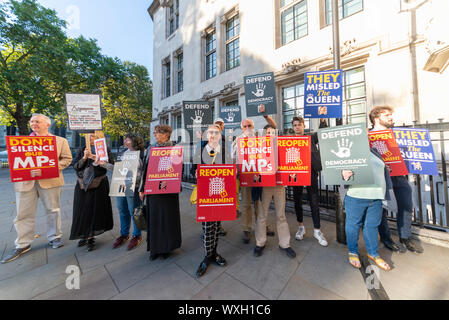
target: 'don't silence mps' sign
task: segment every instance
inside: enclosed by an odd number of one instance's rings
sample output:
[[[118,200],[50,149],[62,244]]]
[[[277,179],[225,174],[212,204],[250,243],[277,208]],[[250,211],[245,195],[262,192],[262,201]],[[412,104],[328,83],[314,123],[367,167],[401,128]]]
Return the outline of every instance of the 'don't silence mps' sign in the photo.
[[[237,220],[236,211],[237,196],[236,191],[236,181],[237,171],[235,165],[198,165],[197,172],[197,222],[222,221]]]
[[[415,174],[438,175],[438,169],[435,156],[428,129],[406,128],[393,128],[393,130],[395,137],[408,170],[410,174]]]
[[[56,136],[6,136],[6,142],[8,154],[11,182],[17,182],[55,178],[59,177],[58,157],[57,153]]]
[[[277,185],[290,186],[309,186],[311,183],[311,136],[281,136],[277,138],[278,154],[278,166],[276,175],[277,177]]]
[[[342,93],[342,77],[343,73],[342,70],[332,70],[334,71],[310,72],[305,74],[304,110],[304,118],[342,118],[342,102],[343,98]]]
[[[244,77],[244,83],[247,117],[260,116],[272,114],[277,114],[276,100],[276,96],[274,80],[274,73],[272,72],[267,73],[252,75]]]
[[[374,180],[370,157],[370,152],[367,133],[365,123],[318,129],[318,135],[321,159],[325,184],[332,185],[373,184]]]

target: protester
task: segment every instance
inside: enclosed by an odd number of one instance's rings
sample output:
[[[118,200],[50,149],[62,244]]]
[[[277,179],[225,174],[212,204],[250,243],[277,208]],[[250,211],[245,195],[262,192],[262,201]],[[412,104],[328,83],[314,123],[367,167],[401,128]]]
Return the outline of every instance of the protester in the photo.
[[[205,273],[210,263],[213,262],[220,266],[225,266],[227,263],[225,259],[217,253],[218,238],[221,222],[219,221],[213,221],[209,222],[202,222],[203,234],[203,241],[205,253],[205,256],[203,260],[200,264],[196,272],[196,276],[199,277]],[[221,128],[217,125],[210,125],[206,132],[208,143],[200,150],[198,150],[201,164],[224,164],[230,162],[226,158],[226,154],[220,144],[221,138]],[[193,168],[196,176],[197,164],[194,164]]]
[[[378,255],[378,240],[377,235],[378,231],[378,227],[381,221],[382,211],[382,201],[389,198],[389,190],[392,186],[388,170],[385,165],[380,155],[375,149],[371,149],[370,156],[370,160],[373,168],[374,184],[368,185],[352,185],[347,188],[347,192],[344,198],[344,206],[346,214],[346,222],[345,227],[347,244],[349,251],[349,263],[356,268],[360,268],[361,266],[358,254],[358,244],[360,228],[362,228],[364,240],[369,259],[376,263],[378,267],[386,271],[390,270],[390,266]],[[346,181],[354,173],[350,170],[345,170],[341,173]]]
[[[412,200],[412,190],[409,184],[407,176],[395,176],[391,178],[393,185],[393,191],[396,199],[397,207],[397,228],[400,240],[399,246],[392,240],[387,218],[387,210],[383,209],[382,221],[379,227],[379,232],[381,240],[387,248],[393,251],[404,253],[408,250],[415,253],[421,253],[424,251],[415,245],[411,239],[411,230],[413,203]],[[390,129],[394,127],[394,123],[392,115],[394,110],[389,106],[377,106],[370,112],[369,117],[373,126],[372,131],[376,131]]]
[[[252,229],[252,208],[251,204],[254,203],[254,214],[257,221],[257,219],[259,212],[262,212],[261,191],[261,187],[247,187],[241,186],[240,188],[242,195],[242,199],[240,205],[240,210],[242,213],[242,215],[243,242],[247,245],[250,241]],[[251,137],[255,136],[255,131],[254,122],[250,119],[244,119],[241,123],[242,133],[238,138]],[[277,126],[271,117],[267,115],[268,116],[264,116],[268,123],[275,127]],[[267,225],[267,236],[273,236],[276,234],[271,230],[271,226]],[[236,140],[233,147],[233,152],[234,156],[238,159],[238,158],[235,154],[237,150]]]
[[[306,187],[314,226],[314,238],[318,240],[319,244],[326,247],[328,243],[320,228],[320,214],[318,200],[319,193],[318,186],[318,177],[319,173],[322,169],[320,154],[317,147],[318,141],[317,133],[312,133],[311,138],[311,185]],[[296,240],[303,240],[306,230],[303,221],[303,210],[302,206],[303,192],[303,186],[294,186],[293,191],[295,206],[296,217],[299,224],[298,230],[295,236]],[[295,135],[304,135],[305,124],[303,117],[293,117],[292,124]],[[321,127],[326,123],[320,122]]]
[[[70,240],[80,239],[77,246],[81,247],[87,244],[87,251],[92,251],[95,247],[95,237],[113,228],[113,221],[111,200],[109,196],[109,182],[106,174],[108,169],[110,170],[113,162],[109,149],[108,152],[108,161],[101,161],[96,158],[94,144],[94,140],[104,138],[103,131],[95,131],[95,134],[86,134],[86,146],[81,148],[78,152],[75,159],[74,166],[78,179],[75,187],[73,205],[73,213]]]
[[[30,250],[34,237],[35,216],[39,198],[40,197],[46,211],[47,221],[47,238],[51,247],[55,249],[63,246],[61,226],[60,203],[60,199],[62,188],[64,181],[62,171],[70,165],[72,158],[68,142],[67,140],[59,136],[55,136],[59,170],[59,177],[55,178],[18,182],[14,183],[14,188],[16,196],[16,202],[17,214],[14,220],[14,225],[17,232],[17,238],[15,241],[15,249],[0,262],[6,263],[14,260]],[[48,131],[51,124],[51,119],[44,115],[40,114],[33,114],[30,120],[30,126],[32,131],[31,136],[54,136]],[[42,175],[41,170],[37,169],[35,174]]]
[[[127,152],[140,151],[139,162],[136,175],[135,189],[133,196],[120,197],[116,197],[117,208],[119,213],[121,229],[120,230],[120,236],[115,241],[113,245],[114,249],[119,247],[129,240],[129,235],[131,220],[133,221],[133,230],[132,237],[128,246],[127,249],[131,250],[138,246],[142,241],[141,230],[136,225],[133,218],[134,209],[141,205],[141,201],[139,195],[139,189],[142,172],[145,147],[143,138],[138,135],[130,133],[124,136],[124,145],[127,149],[123,153],[124,156]]]
[[[290,232],[285,213],[286,193],[285,186],[275,186],[273,187],[263,187],[262,196],[262,212],[258,215],[256,223],[256,230],[255,234],[256,242],[256,246],[254,249],[254,256],[258,257],[262,255],[264,250],[267,238],[266,235],[266,223],[270,204],[273,199],[274,202],[276,215],[277,219],[276,222],[279,241],[279,248],[287,254],[291,258],[296,257],[296,253],[290,246]],[[276,133],[275,128],[270,124],[265,126],[265,135],[275,137]]]
[[[219,126],[222,133],[221,144],[221,145],[223,149],[223,154],[227,155],[226,154],[226,152],[230,152],[230,147],[226,140],[225,135],[225,125],[223,119],[219,118],[217,118],[213,123]],[[226,232],[221,224],[220,223],[218,234],[220,236],[226,236],[227,232]]]
[[[150,194],[144,195],[144,191],[147,174],[147,170],[151,152],[151,148],[156,147],[166,147],[173,146],[173,142],[169,140],[173,129],[167,125],[156,125],[153,133],[156,139],[156,143],[147,148],[143,168],[139,190],[139,194],[142,201],[145,201],[146,206],[147,226],[147,249],[150,253],[150,262],[160,257],[164,260],[170,255],[171,251],[181,247],[182,240],[181,233],[179,198],[179,193],[161,194]]]

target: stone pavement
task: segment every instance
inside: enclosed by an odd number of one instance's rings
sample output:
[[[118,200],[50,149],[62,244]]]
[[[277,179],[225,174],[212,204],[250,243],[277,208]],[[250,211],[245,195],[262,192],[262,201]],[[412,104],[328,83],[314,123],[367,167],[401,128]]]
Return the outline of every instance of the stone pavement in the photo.
[[[243,244],[239,220],[222,223],[228,234],[220,239],[218,250],[228,261],[228,266],[222,268],[212,264],[204,276],[196,279],[195,272],[203,257],[200,224],[195,223],[195,211],[189,202],[190,190],[184,189],[180,197],[182,211],[181,215],[183,242],[181,248],[177,250],[166,260],[149,261],[145,242],[133,251],[127,251],[126,246],[113,250],[112,243],[119,234],[119,219],[113,199],[115,228],[97,238],[97,249],[91,252],[77,246],[77,241],[68,240],[70,231],[75,177],[72,168],[65,171],[66,184],[62,194],[62,224],[65,246],[59,249],[49,248],[45,235],[45,214],[40,203],[36,221],[36,238],[31,251],[11,263],[0,265],[0,299],[192,299],[197,300],[218,299],[253,300],[300,299],[372,299],[361,272],[348,265],[346,247],[336,242],[335,223],[322,221],[322,229],[329,242],[329,247],[321,247],[313,237],[312,220],[308,217],[304,218],[307,232],[304,240],[299,242],[294,239],[297,226],[294,214],[287,213],[292,238],[291,245],[297,253],[296,259],[290,259],[278,249],[277,238],[269,238],[264,254],[258,258],[253,257],[254,237],[249,245]],[[425,252],[420,255],[391,253],[381,246],[380,253],[394,268],[389,272],[380,271],[380,280],[387,296],[391,299],[449,299],[449,249],[422,243]],[[0,173],[0,182],[3,187],[0,196],[0,257],[6,256],[13,247],[16,234],[13,224],[15,213],[14,194],[8,170],[2,169]],[[66,268],[73,265],[81,269],[80,290],[70,290],[66,289]],[[269,217],[274,226],[274,212]]]

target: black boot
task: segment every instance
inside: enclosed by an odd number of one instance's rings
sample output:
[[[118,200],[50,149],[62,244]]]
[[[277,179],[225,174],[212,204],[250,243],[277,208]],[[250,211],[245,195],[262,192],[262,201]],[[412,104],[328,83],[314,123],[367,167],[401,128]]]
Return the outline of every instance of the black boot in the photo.
[[[197,277],[201,277],[206,271],[210,263],[210,261],[208,257],[205,257],[199,266],[196,272],[196,275]]]
[[[91,238],[87,240],[87,251],[93,251],[95,248],[95,238]]]

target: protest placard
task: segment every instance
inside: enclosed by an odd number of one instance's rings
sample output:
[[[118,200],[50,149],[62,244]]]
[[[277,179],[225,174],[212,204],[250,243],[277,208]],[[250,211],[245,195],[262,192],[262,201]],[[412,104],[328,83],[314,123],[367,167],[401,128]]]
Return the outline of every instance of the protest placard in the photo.
[[[111,180],[110,191],[109,195],[119,197],[130,197],[134,196],[137,173],[139,163],[140,151],[127,151],[118,157],[117,161],[114,164],[114,168]]]
[[[86,132],[91,132],[97,130],[102,130],[101,103],[100,95],[94,94],[68,94],[66,96],[66,103],[68,118],[69,129],[73,131]]]
[[[435,156],[428,129],[402,128],[392,128],[398,145],[401,151],[402,156],[408,169],[409,173],[416,174],[438,175],[438,169]]]
[[[237,220],[236,211],[237,196],[236,191],[236,179],[237,173],[235,165],[198,165],[197,172],[197,222],[222,221]]]
[[[324,183],[330,185],[374,184],[374,180],[370,157],[370,152],[367,132],[365,123],[333,127],[318,129],[318,135],[321,159],[323,169]]]
[[[290,186],[309,186],[311,183],[311,136],[281,136],[277,138],[278,154],[278,166],[276,176],[277,185]]]
[[[270,73],[257,74],[244,77],[244,83],[247,117],[260,116],[277,113],[276,98],[276,94],[274,80],[274,72],[268,72]]]
[[[262,137],[241,137],[237,139],[237,148],[240,177],[240,184],[245,187],[250,186],[276,186],[276,177],[277,163],[276,146],[273,137],[267,136]]]
[[[372,131],[368,133],[370,146],[371,148],[375,148],[381,155],[390,173],[390,176],[396,176],[407,175],[408,171],[403,159],[398,145],[395,138],[392,129],[386,130]]]
[[[242,120],[241,111],[241,106],[234,105],[236,106],[221,106],[220,109],[220,118],[224,120],[225,128],[228,129],[232,129],[239,128]]]
[[[206,101],[183,101],[183,109],[185,129],[189,131],[193,138],[193,132],[199,131],[203,132],[208,126],[213,123],[212,108],[210,102]]]
[[[101,139],[94,140],[94,144],[95,148],[96,159],[100,161],[108,161],[108,156],[106,139],[105,138],[101,138]]]
[[[7,136],[6,141],[8,156],[11,182],[27,181],[54,178],[59,177],[58,156],[57,152],[56,137],[54,136]]]
[[[144,194],[162,194],[179,193],[181,188],[183,146],[174,146],[172,147],[152,147],[150,151],[150,156],[147,171],[147,175],[144,190]]]
[[[342,102],[343,98],[342,93],[342,77],[343,73],[342,70],[334,70],[330,71],[310,72],[305,74],[304,111],[304,118],[342,118]]]

